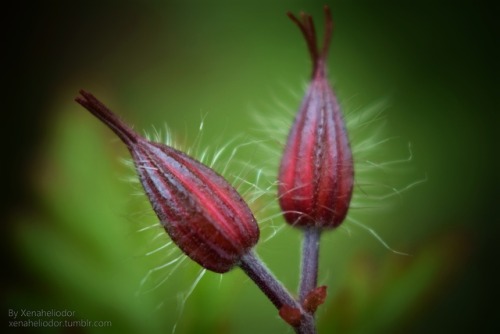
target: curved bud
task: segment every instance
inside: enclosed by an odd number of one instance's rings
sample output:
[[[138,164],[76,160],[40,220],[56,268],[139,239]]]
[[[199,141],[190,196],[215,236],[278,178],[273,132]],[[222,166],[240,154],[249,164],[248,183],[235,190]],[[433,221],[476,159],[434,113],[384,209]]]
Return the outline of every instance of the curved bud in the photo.
[[[170,237],[185,254],[205,268],[218,273],[226,272],[239,263],[241,257],[249,252],[259,239],[259,228],[248,206],[237,192],[224,178],[208,167],[174,148],[149,141],[137,134],[92,95],[84,91],[80,91],[81,96],[75,100],[98,118],[117,134],[129,149],[141,182],[154,210]]]
[[[313,63],[313,72],[311,81],[289,134],[280,166],[278,192],[280,205],[284,213],[285,220],[290,224],[299,227],[309,227],[330,228],[337,227],[344,219],[347,213],[352,193],[354,172],[353,167],[352,155],[340,107],[326,76],[326,58],[333,28],[333,22],[329,9],[325,5],[326,24],[323,47],[320,51],[317,45],[315,30],[311,16],[301,13],[301,20],[289,12],[288,15],[301,30],[306,40]]]

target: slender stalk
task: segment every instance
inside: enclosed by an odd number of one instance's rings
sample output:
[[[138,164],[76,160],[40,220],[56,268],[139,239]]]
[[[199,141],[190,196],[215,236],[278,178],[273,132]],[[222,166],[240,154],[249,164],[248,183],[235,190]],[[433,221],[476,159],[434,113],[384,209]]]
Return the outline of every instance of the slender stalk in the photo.
[[[316,330],[313,316],[306,312],[298,301],[294,299],[290,293],[286,289],[274,276],[256,254],[252,251],[241,257],[240,267],[254,282],[276,307],[279,310],[286,305],[294,308],[300,310],[302,317],[302,321],[298,325],[294,327],[295,332],[299,334],[315,334]]]
[[[318,266],[319,252],[319,243],[321,231],[318,227],[311,227],[304,230],[304,235],[302,253],[302,265],[300,286],[299,293],[299,299],[301,303],[303,303],[308,294],[317,287]]]

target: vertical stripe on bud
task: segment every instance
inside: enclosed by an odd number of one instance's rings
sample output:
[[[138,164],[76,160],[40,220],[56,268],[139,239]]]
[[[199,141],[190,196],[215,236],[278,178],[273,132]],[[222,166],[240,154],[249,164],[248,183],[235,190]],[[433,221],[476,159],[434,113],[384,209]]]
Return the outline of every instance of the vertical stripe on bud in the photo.
[[[220,273],[227,272],[240,261],[241,257],[249,252],[259,239],[259,228],[248,206],[237,192],[224,178],[208,167],[174,148],[149,141],[137,134],[91,94],[80,90],[81,96],[75,100],[98,118],[117,134],[120,139],[125,143],[131,154],[141,182],[156,214],[169,235],[185,254],[205,268]]]
[[[302,13],[300,19],[288,12],[288,15],[300,29],[305,38],[313,64],[312,79],[289,134],[280,166],[278,192],[280,205],[284,213],[284,217],[289,224],[300,227],[311,227],[330,228],[337,227],[344,219],[347,213],[352,193],[353,181],[353,164],[351,151],[342,115],[336,98],[326,76],[326,60],[330,41],[333,29],[333,22],[329,8],[325,5],[325,14],[326,20],[323,46],[321,51],[317,44],[312,16]]]

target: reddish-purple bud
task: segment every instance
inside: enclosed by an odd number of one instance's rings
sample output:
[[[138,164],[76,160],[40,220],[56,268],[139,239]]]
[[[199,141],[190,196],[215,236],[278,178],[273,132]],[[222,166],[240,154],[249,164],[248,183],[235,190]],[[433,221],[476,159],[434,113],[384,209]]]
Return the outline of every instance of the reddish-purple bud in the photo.
[[[326,61],[329,44],[333,29],[333,22],[329,8],[325,6],[326,25],[323,46],[321,51],[317,44],[315,31],[311,15],[301,13],[301,20],[289,12],[288,15],[301,30],[306,40],[313,64],[312,78],[306,94],[289,134],[279,170],[279,185],[278,192],[280,205],[284,213],[284,217],[289,224],[300,227],[308,227],[333,228],[338,226],[344,219],[347,213],[352,193],[354,173],[352,155],[342,115],[337,100],[327,79],[326,70]]]
[[[115,132],[128,148],[131,154],[141,182],[154,210],[168,234],[184,253],[203,267],[218,273],[227,272],[240,261],[241,257],[249,252],[259,239],[259,229],[255,219],[248,206],[234,188],[220,175],[208,167],[174,148],[149,141],[137,134],[91,94],[80,90],[81,97],[76,98],[77,102],[83,106]]]

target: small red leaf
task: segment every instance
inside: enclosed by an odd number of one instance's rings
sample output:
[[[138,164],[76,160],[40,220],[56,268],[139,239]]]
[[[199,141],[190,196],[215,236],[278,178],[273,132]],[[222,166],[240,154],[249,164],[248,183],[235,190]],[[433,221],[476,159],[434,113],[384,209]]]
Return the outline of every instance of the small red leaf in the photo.
[[[301,311],[297,308],[288,305],[284,305],[279,309],[279,314],[282,319],[289,324],[294,327],[298,327],[300,325],[301,319]]]
[[[306,297],[303,303],[303,306],[306,311],[313,314],[319,306],[325,302],[327,294],[327,287],[325,286],[321,286],[312,290]]]

